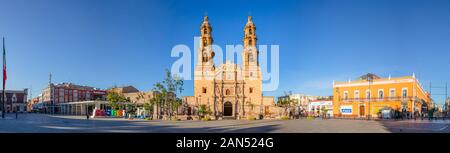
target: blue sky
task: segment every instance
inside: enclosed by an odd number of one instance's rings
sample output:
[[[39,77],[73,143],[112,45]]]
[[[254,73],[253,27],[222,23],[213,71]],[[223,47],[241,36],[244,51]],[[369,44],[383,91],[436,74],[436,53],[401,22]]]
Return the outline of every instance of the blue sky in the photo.
[[[150,90],[153,84],[163,78],[164,69],[169,68],[177,58],[170,57],[170,51],[176,44],[186,44],[193,50],[193,37],[199,35],[199,27],[205,14],[209,16],[213,29],[213,36],[216,44],[223,47],[227,44],[240,44],[243,34],[243,29],[248,15],[252,15],[257,28],[258,44],[276,44],[280,46],[280,84],[277,91],[263,93],[267,95],[279,96],[285,91],[290,91],[316,95],[332,95],[332,80],[345,81],[369,72],[385,77],[390,76],[402,76],[415,74],[428,91],[428,83],[441,84],[450,80],[450,1],[426,0],[313,0],[275,1],[264,0],[236,1],[215,1],[129,0],[0,0],[0,36],[6,37],[8,79],[7,89],[20,89],[32,87],[34,97],[44,88],[48,81],[48,73],[53,73],[53,82],[70,82],[102,88],[106,88],[115,85],[132,85],[142,90]],[[184,95],[192,95],[193,81],[186,81]],[[443,98],[438,96],[434,99]]]

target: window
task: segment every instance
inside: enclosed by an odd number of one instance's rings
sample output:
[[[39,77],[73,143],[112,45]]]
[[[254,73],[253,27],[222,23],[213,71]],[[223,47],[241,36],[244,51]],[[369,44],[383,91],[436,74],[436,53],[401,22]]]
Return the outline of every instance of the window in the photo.
[[[381,101],[384,97],[384,93],[382,89],[381,88],[378,92],[378,97]]]
[[[371,96],[370,90],[366,90],[366,99],[370,100]]]
[[[203,45],[203,46],[207,46],[207,42],[206,38],[204,38],[202,39]]]
[[[205,53],[204,51],[203,56],[202,58],[203,62],[207,62],[208,59],[206,51]]]
[[[202,89],[202,93],[206,93],[207,91],[207,90],[204,86]]]
[[[354,98],[355,100],[359,100],[360,96],[360,95],[358,90],[354,91]]]
[[[344,99],[345,101],[348,100],[348,91],[344,91]]]
[[[402,91],[402,98],[407,98],[407,88],[403,88]]]
[[[15,103],[17,102],[16,95],[17,94],[13,94],[12,98],[12,102]]]
[[[203,33],[206,34],[207,34],[207,30],[208,29],[204,28]]]
[[[250,39],[249,41],[249,45],[252,45],[252,40]]]
[[[226,91],[226,95],[230,95],[230,90],[228,88]]]
[[[395,98],[395,89],[390,89],[390,95],[389,95],[391,99]]]
[[[253,88],[249,88],[249,92],[252,93],[253,93]]]
[[[252,29],[249,29],[249,34],[252,35]]]

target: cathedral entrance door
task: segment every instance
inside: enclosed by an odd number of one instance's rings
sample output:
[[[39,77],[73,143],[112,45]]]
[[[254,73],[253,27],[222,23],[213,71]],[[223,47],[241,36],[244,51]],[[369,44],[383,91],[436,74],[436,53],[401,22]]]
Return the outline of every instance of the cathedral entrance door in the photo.
[[[225,108],[223,110],[224,116],[232,116],[232,103],[230,102],[225,102],[223,107]]]

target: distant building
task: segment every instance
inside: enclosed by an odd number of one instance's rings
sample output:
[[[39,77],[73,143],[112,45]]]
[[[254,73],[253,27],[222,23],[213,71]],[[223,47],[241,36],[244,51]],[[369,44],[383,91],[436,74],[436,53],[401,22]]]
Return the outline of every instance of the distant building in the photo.
[[[28,89],[23,89],[25,90],[5,90],[5,112],[9,113],[10,112],[26,112],[27,108],[27,99]],[[3,93],[0,89],[0,95],[4,94]]]
[[[310,101],[307,106],[307,111],[309,115],[321,115],[325,114],[328,116],[333,116],[333,101],[329,100],[316,100],[314,101]]]
[[[296,104],[301,106],[305,106],[309,104],[309,102],[319,100],[331,100],[330,96],[317,96],[302,94],[293,94],[289,95],[290,99],[295,100],[293,101],[297,103]]]
[[[34,110],[37,110],[37,108],[35,108],[39,102],[40,96],[33,98],[29,100],[28,99],[27,107],[27,111],[30,112]]]
[[[42,92],[42,97],[40,97],[38,105],[42,106],[45,112],[51,112],[52,107],[56,113],[60,112],[59,107],[56,105],[63,103],[83,101],[102,100],[106,100],[106,91],[94,87],[78,85],[70,83],[62,83],[56,84],[50,83]]]
[[[131,102],[140,105],[150,101],[150,99],[153,98],[156,93],[152,91],[144,92],[139,90],[132,86],[124,86],[122,87],[114,87],[107,90],[107,92],[114,92],[124,96],[126,98]],[[174,94],[170,94],[173,95],[170,97],[174,98],[175,95]]]
[[[395,78],[382,78],[370,73],[363,76],[356,80],[345,82],[333,82],[333,88],[334,116],[371,117],[378,117],[382,111],[387,110],[394,112],[400,112],[410,117],[414,115],[417,117],[426,113],[432,102],[430,95],[420,84],[415,75]]]

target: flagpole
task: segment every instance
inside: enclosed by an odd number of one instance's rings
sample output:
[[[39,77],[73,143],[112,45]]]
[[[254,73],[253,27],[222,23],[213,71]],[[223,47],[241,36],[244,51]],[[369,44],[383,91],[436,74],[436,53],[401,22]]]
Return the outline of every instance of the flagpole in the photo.
[[[2,96],[1,98],[2,102],[2,119],[6,118],[5,117],[5,103],[4,99],[5,95],[5,78],[4,78],[5,76],[3,75],[3,81]],[[5,39],[3,36],[3,69],[5,65],[5,56],[4,58],[5,54]]]

